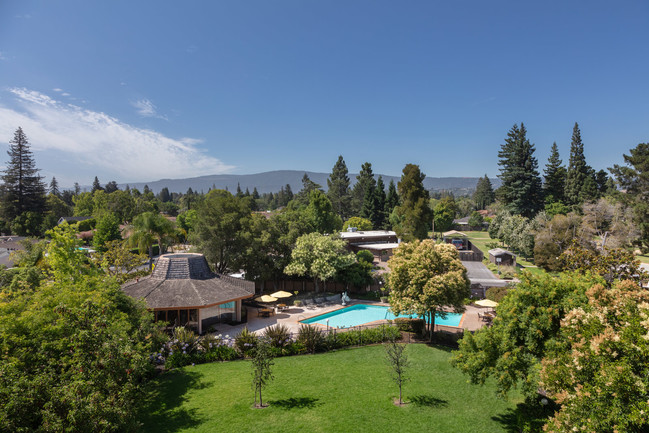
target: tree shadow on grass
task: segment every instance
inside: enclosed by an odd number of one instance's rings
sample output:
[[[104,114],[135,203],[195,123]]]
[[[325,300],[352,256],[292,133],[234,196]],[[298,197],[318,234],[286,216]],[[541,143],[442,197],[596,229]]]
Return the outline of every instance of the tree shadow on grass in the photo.
[[[143,424],[143,431],[172,432],[197,426],[203,422],[197,415],[195,410],[179,409],[185,399],[185,394],[190,390],[196,390],[206,388],[210,384],[200,381],[201,375],[194,372],[183,370],[175,370],[164,374],[149,384],[149,391],[140,411],[140,419]]]
[[[286,399],[270,401],[269,400],[269,404],[274,407],[278,407],[285,410],[298,409],[311,409],[323,405],[318,399],[310,397],[293,397]]]
[[[413,396],[408,399],[411,403],[417,406],[428,407],[433,408],[440,407],[444,407],[448,406],[448,401],[443,399],[439,399],[431,395],[419,394],[420,395]]]
[[[516,408],[509,408],[502,414],[493,416],[492,419],[502,424],[506,432],[517,433],[526,429],[533,432],[542,431],[542,427],[557,408],[552,402],[544,406],[536,401],[517,404]]]

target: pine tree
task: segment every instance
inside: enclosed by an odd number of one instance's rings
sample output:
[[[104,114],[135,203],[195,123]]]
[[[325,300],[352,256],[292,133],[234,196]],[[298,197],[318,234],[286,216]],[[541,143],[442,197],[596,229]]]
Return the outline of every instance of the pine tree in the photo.
[[[253,188],[252,198],[256,200],[260,198],[260,196],[256,187]]]
[[[14,137],[10,142],[10,150],[7,152],[10,158],[2,178],[3,183],[1,188],[2,210],[5,220],[9,222],[26,212],[43,213],[46,207],[45,185],[42,181],[42,177],[38,175],[38,171],[35,167],[35,162],[30,149],[28,140],[20,126],[15,132]]]
[[[97,191],[100,190],[104,190],[104,189],[101,185],[97,176],[95,176],[92,187],[91,191],[93,194]]]
[[[78,182],[75,182],[74,185],[74,195],[79,195],[81,191],[81,190],[80,186]]]
[[[582,191],[585,182],[588,175],[588,168],[584,154],[584,149],[579,128],[578,123],[575,123],[572,138],[569,165],[567,171],[565,192],[566,204],[573,205],[577,205],[581,203]]]
[[[287,183],[284,189],[287,197],[287,203],[293,200],[294,196],[290,184]]]
[[[385,205],[385,209],[386,219],[388,219],[392,213],[395,207],[399,205],[400,200],[399,199],[398,193],[393,179],[391,179],[388,188],[388,192],[386,198]]]
[[[502,184],[500,192],[504,203],[511,212],[529,218],[534,217],[543,206],[542,184],[538,170],[538,162],[534,156],[535,148],[526,137],[526,130],[522,122],[519,128],[516,124],[511,128],[505,141],[498,153]]]
[[[544,171],[545,178],[544,189],[544,194],[546,203],[549,204],[558,202],[565,203],[565,197],[566,169],[562,164],[562,160],[560,159],[557,145],[555,141],[551,148],[551,153],[545,168]]]
[[[374,190],[374,198],[373,203],[374,207],[373,212],[374,219],[372,221],[373,225],[375,229],[385,229],[387,221],[387,216],[385,212],[386,198],[385,187],[382,177],[383,176],[379,176],[376,187]]]
[[[376,186],[371,163],[365,162],[362,166],[359,175],[356,176],[357,181],[352,190],[352,202],[351,204],[354,215],[360,215],[366,193],[368,189],[374,189]]]
[[[107,193],[111,193],[116,191],[119,189],[118,186],[117,182],[113,180],[107,183],[104,188],[106,192]]]
[[[398,186],[401,204],[395,208],[394,225],[397,232],[406,242],[415,239],[424,239],[428,237],[428,232],[432,225],[432,211],[429,206],[429,195],[422,182],[425,178],[425,174],[421,172],[418,165],[408,164],[404,167],[402,176]]]
[[[333,167],[332,172],[327,180],[328,190],[327,194],[332,204],[334,210],[344,221],[349,217],[351,200],[350,191],[350,180],[348,174],[348,169],[341,154]]]
[[[244,196],[243,192],[240,186],[240,184],[238,181],[237,186],[236,193],[236,197],[241,198]]]
[[[474,202],[478,209],[485,209],[489,205],[495,201],[495,196],[491,181],[486,174],[483,178],[479,178],[476,187],[473,197]]]
[[[163,187],[160,192],[158,196],[159,200],[164,203],[167,202],[171,201],[171,196],[167,187]]]
[[[59,189],[58,182],[55,177],[52,177],[52,179],[49,186],[49,192],[50,194],[55,196],[60,197],[61,194]]]

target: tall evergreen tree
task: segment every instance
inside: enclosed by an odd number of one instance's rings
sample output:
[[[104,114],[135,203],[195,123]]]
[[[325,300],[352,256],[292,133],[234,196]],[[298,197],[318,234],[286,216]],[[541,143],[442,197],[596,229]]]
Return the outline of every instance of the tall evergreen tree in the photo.
[[[9,222],[26,212],[43,213],[46,207],[45,186],[36,168],[28,140],[20,126],[15,132],[14,137],[10,142],[10,150],[7,152],[10,158],[2,176],[3,183],[1,189],[2,210],[5,220]]]
[[[510,129],[503,145],[498,153],[502,185],[500,189],[500,194],[507,208],[513,213],[530,218],[536,215],[543,207],[542,184],[538,169],[538,162],[534,155],[535,149],[526,136],[526,130],[522,122],[519,128],[516,124]]]
[[[582,190],[588,176],[588,166],[585,159],[584,153],[584,149],[578,124],[576,121],[573,129],[573,133],[571,143],[570,157],[569,164],[567,171],[566,180],[565,195],[567,204],[572,205],[577,205],[581,203],[583,194]]]
[[[90,191],[94,194],[96,191],[100,190],[104,190],[104,189],[101,185],[97,176],[95,176],[92,186],[92,190]]]
[[[382,177],[383,176],[379,176],[376,187],[374,190],[373,205],[372,215],[374,219],[372,219],[373,227],[376,229],[386,229],[387,216],[385,212],[386,198],[385,187]]]
[[[163,187],[158,195],[159,200],[164,203],[167,202],[171,201],[171,196],[167,187]]]
[[[244,196],[243,192],[240,186],[240,184],[238,181],[237,186],[236,193],[236,197],[241,198]]]
[[[429,206],[429,194],[422,184],[425,178],[425,174],[421,172],[418,165],[408,164],[404,167],[401,179],[398,184],[398,187],[401,203],[395,210],[393,225],[398,234],[406,241],[410,241],[416,239],[424,239],[428,237],[428,232],[432,226],[432,211]]]
[[[290,184],[287,183],[284,189],[285,193],[287,197],[287,203],[293,200],[294,196]]]
[[[490,180],[486,174],[483,178],[479,178],[476,187],[473,197],[475,204],[478,209],[485,209],[489,205],[495,201],[495,195],[492,184]]]
[[[75,182],[74,185],[74,195],[79,195],[81,191],[81,190],[80,186],[78,182]]]
[[[352,208],[354,215],[360,215],[367,190],[375,188],[376,184],[373,173],[371,163],[365,162],[362,166],[359,175],[356,176],[357,181],[352,190]]]
[[[58,182],[55,177],[52,177],[52,179],[49,186],[49,193],[58,197],[62,196],[61,195],[60,188],[59,190]]]
[[[332,204],[334,211],[341,219],[346,220],[350,215],[350,206],[351,202],[350,189],[350,180],[348,174],[348,169],[341,154],[333,167],[332,172],[327,180],[328,190],[327,195]]]
[[[391,179],[388,188],[385,204],[385,209],[386,219],[388,219],[392,213],[395,207],[399,205],[399,198],[397,190],[393,179]]]
[[[566,169],[562,164],[562,160],[560,159],[557,145],[555,141],[551,148],[551,153],[545,168],[544,171],[545,178],[544,187],[544,194],[546,203],[548,204],[560,202],[565,204],[565,195]]]
[[[256,200],[260,198],[260,196],[256,187],[253,188],[252,198]]]
[[[321,190],[321,185],[316,183],[311,180],[306,172],[305,172],[303,176],[302,181],[303,186],[301,191],[297,195],[297,199],[303,204],[308,204],[311,191],[317,190]]]

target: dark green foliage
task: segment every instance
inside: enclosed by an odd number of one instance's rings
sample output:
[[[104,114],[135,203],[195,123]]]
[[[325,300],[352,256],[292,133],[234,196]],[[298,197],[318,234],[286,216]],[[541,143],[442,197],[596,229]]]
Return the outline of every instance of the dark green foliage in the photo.
[[[310,220],[313,227],[317,232],[324,234],[329,234],[334,233],[340,230],[342,226],[342,221],[338,215],[334,212],[332,205],[326,194],[317,189],[311,192],[309,196],[309,203],[306,209],[306,214]]]
[[[396,186],[393,180],[390,180],[386,197],[385,206],[385,210],[386,220],[389,219],[395,207],[399,205],[400,201]],[[389,225],[389,221],[386,221],[386,225]]]
[[[27,236],[36,237],[41,235],[44,218],[43,213],[31,211],[26,211],[15,217],[10,225],[12,233],[22,236]]]
[[[505,287],[491,287],[486,290],[486,299],[488,299],[497,302],[501,302],[502,300],[509,290],[509,288]]]
[[[361,213],[363,208],[365,197],[369,189],[372,193],[376,186],[376,181],[375,181],[371,163],[366,162],[362,164],[360,172],[356,177],[357,181],[352,190],[352,206],[353,214],[363,216]]]
[[[456,206],[454,198],[451,196],[446,196],[437,202],[433,210],[434,222],[434,227],[435,231],[441,233],[449,230],[452,228],[456,213]]]
[[[44,212],[46,204],[45,199],[45,186],[36,168],[27,138],[20,127],[15,132],[14,137],[10,142],[10,150],[7,152],[10,158],[2,176],[2,185],[0,189],[0,196],[2,207],[2,214],[5,221],[9,223],[15,222],[17,228],[25,234],[36,235],[41,223],[36,224],[36,215],[28,217],[22,215],[28,211],[39,215]],[[24,217],[19,221],[15,219],[20,216]]]
[[[543,208],[542,185],[538,170],[538,162],[534,155],[535,149],[526,136],[526,130],[522,122],[520,128],[515,124],[510,130],[501,149],[498,153],[500,170],[500,177],[502,181],[502,185],[499,189],[500,198],[511,212],[529,218],[533,217]]]
[[[346,284],[348,290],[350,285],[358,289],[366,288],[368,286],[373,283],[372,270],[372,261],[359,260],[358,261],[337,271],[335,278],[336,280]]]
[[[295,198],[301,203],[305,205],[308,204],[311,192],[315,190],[322,192],[322,186],[312,181],[306,173],[304,173],[302,180],[303,187],[301,191],[297,194]]]
[[[88,231],[94,229],[96,226],[97,222],[94,218],[90,218],[90,219],[83,220],[76,223],[77,227],[78,232]]]
[[[545,168],[544,171],[545,178],[544,187],[543,186],[546,204],[558,203],[559,202],[563,203],[565,200],[565,196],[566,168],[562,165],[562,161],[559,156],[558,148],[556,142],[554,142],[551,148],[551,153]]]
[[[49,193],[56,196],[60,196],[61,194],[58,184],[58,182],[55,177],[52,177],[52,179],[49,186]]]
[[[97,191],[103,191],[104,189],[101,185],[101,184],[97,176],[96,175],[93,181],[91,192],[93,194]],[[146,188],[148,188],[148,186],[145,186],[145,191],[146,193]]]
[[[373,263],[374,257],[374,255],[368,250],[361,250],[356,253],[357,258],[358,262],[363,261],[367,263]]]
[[[167,187],[163,187],[158,195],[159,200],[164,203],[167,202],[171,201],[171,195]]]
[[[579,128],[577,123],[575,123],[571,143],[570,158],[566,176],[565,193],[566,204],[575,205],[582,203],[585,193],[591,192],[582,192],[586,180],[589,176],[589,168],[586,162],[584,154],[584,146],[582,142]]]
[[[379,175],[372,199],[372,205],[370,219],[376,229],[387,229],[389,224],[388,218],[388,214],[386,214],[386,199],[385,186],[381,175],[380,177]]]
[[[334,212],[343,220],[347,219],[350,215],[351,208],[350,181],[348,174],[348,170],[342,155],[340,155],[327,181],[328,188],[327,195],[331,202]]]
[[[473,198],[475,205],[478,209],[486,209],[489,205],[495,201],[495,194],[490,180],[486,174],[483,178],[479,178],[476,187]]]
[[[614,167],[609,169],[616,179],[621,188],[626,190],[626,194],[622,194],[622,199],[634,209],[635,221],[641,233],[640,242],[645,249],[649,249],[649,143],[640,143],[634,148],[630,150],[630,155],[624,155],[624,159],[626,166],[614,165]]]
[[[432,225],[432,212],[429,206],[429,196],[423,185],[425,175],[420,171],[419,166],[412,164],[408,164],[404,167],[401,179],[398,184],[400,203],[395,209],[391,219],[394,228],[401,237],[406,241],[417,239],[424,239],[428,237],[428,232]]]
[[[116,182],[117,181],[110,181],[105,185],[104,189],[107,194],[109,194],[119,190],[118,186]]]
[[[473,212],[472,212],[468,221],[469,228],[482,229],[484,222],[484,217],[479,212],[475,211]]]
[[[401,336],[400,330],[397,327],[389,325],[381,325],[376,327],[345,330],[330,329],[326,334],[323,345],[317,350],[332,350],[347,347],[358,346],[381,343],[383,342],[399,340]],[[323,331],[319,331],[321,335]]]
[[[400,331],[408,332],[412,332],[418,335],[423,335],[425,324],[424,319],[418,318],[395,318],[394,321]]]

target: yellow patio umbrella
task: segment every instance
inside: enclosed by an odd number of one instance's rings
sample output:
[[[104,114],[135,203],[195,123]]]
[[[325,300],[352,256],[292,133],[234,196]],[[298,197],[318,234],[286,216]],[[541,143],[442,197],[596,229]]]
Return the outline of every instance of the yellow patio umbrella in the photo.
[[[264,303],[269,303],[277,301],[278,299],[275,297],[267,295],[262,295],[264,296],[257,297],[256,300],[257,301]]]
[[[475,304],[484,307],[488,307],[493,308],[499,305],[497,302],[488,299],[484,299],[482,300],[476,301]]]
[[[293,296],[293,294],[285,291],[279,291],[274,293],[273,292],[270,296],[272,297],[279,298],[287,298]]]

